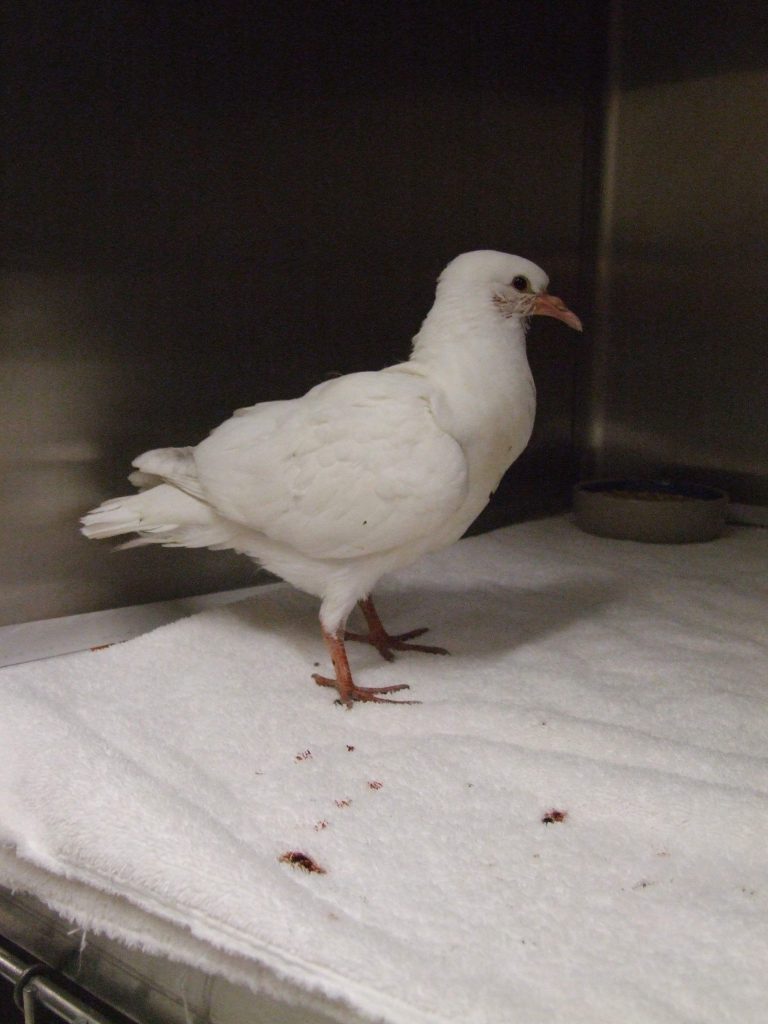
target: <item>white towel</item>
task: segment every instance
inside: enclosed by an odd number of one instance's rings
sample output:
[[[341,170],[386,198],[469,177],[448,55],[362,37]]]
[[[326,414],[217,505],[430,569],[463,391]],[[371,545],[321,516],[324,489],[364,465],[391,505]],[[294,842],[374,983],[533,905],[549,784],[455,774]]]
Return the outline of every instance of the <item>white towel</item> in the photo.
[[[406,653],[391,665],[363,645],[349,643],[353,671],[361,685],[408,681],[418,705],[339,707],[309,676],[328,669],[312,599],[279,584],[244,602],[199,614],[115,647],[0,671],[0,882],[32,892],[80,924],[279,995],[304,990],[309,1005],[332,1005],[339,1019],[365,1018],[400,1024],[758,1022],[768,1001],[766,923],[768,667],[764,618],[768,532],[742,528],[711,544],[665,547],[604,540],[582,534],[562,517],[469,539],[388,581],[377,604],[391,632],[430,624],[430,641],[451,648],[449,659]],[[280,858],[290,852],[305,854],[325,872],[309,872]]]

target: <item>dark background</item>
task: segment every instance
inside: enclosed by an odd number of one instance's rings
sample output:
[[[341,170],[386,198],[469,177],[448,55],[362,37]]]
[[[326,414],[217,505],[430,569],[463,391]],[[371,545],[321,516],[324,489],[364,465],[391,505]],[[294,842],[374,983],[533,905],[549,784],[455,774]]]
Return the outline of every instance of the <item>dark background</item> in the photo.
[[[528,348],[540,397],[533,443],[509,473],[478,529],[566,507],[571,484],[581,474],[633,470],[726,482],[740,501],[768,501],[765,363],[765,25],[747,4],[682,3],[658,18],[655,5],[638,3],[532,2],[247,3],[29,2],[3,6],[2,194],[0,365],[0,623],[30,620],[248,584],[256,577],[251,563],[230,554],[143,549],[118,556],[78,535],[78,516],[103,499],[125,491],[130,459],[150,447],[195,443],[239,405],[299,394],[331,373],[378,368],[403,359],[432,300],[435,278],[445,263],[463,250],[490,247],[524,254],[548,270],[553,287],[586,321],[584,337],[537,317]]]

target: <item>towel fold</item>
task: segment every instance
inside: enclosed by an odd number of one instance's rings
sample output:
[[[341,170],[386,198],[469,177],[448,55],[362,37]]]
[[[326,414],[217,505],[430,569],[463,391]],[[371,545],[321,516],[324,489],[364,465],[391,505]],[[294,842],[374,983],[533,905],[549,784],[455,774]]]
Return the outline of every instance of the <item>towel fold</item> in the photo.
[[[390,665],[365,645],[348,644],[354,673],[363,686],[407,681],[420,705],[339,707],[309,676],[327,669],[314,600],[285,586],[269,586],[245,602],[203,612],[116,647],[0,670],[0,882],[31,892],[80,925],[336,1015],[339,1020],[368,1019],[401,1024],[447,1024],[758,1021],[765,1007],[768,768],[764,565],[768,532],[742,528],[711,544],[661,548],[582,535],[564,518],[551,518],[466,540],[389,580],[376,603],[391,632],[429,624],[433,641],[451,648],[450,659],[405,653]]]

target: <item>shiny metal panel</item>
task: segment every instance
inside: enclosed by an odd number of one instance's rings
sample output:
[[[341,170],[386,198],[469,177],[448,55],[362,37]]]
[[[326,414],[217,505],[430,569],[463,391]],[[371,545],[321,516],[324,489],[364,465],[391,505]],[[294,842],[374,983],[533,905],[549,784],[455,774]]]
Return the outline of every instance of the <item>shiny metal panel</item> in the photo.
[[[648,18],[645,4],[614,4],[614,31],[605,151],[597,301],[587,415],[581,418],[585,475],[643,475],[695,480],[725,487],[739,502],[768,504],[768,288],[768,192],[766,174],[768,160],[768,20],[750,4],[688,3],[672,5],[661,17]]]

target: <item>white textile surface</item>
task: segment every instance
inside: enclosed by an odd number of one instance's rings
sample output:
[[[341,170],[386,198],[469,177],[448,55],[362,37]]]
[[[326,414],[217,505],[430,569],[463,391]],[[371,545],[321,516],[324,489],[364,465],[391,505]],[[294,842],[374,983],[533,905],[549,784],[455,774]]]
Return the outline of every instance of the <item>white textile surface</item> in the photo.
[[[352,667],[361,685],[408,681],[419,704],[338,706],[309,674],[329,670],[312,599],[279,584],[242,603],[206,611],[110,649],[9,668],[0,673],[0,882],[34,893],[78,923],[277,994],[304,991],[308,1005],[331,999],[338,1019],[369,1019],[401,1024],[616,1024],[763,1022],[768,1012],[768,821],[768,666],[765,624],[768,531],[740,527],[714,543],[677,547],[604,540],[581,533],[564,517],[522,524],[464,541],[387,581],[377,604],[391,632],[429,624],[431,642],[451,648],[450,658],[405,653],[389,665],[370,647],[349,643]],[[279,858],[289,851],[304,853],[325,870],[312,874]]]

